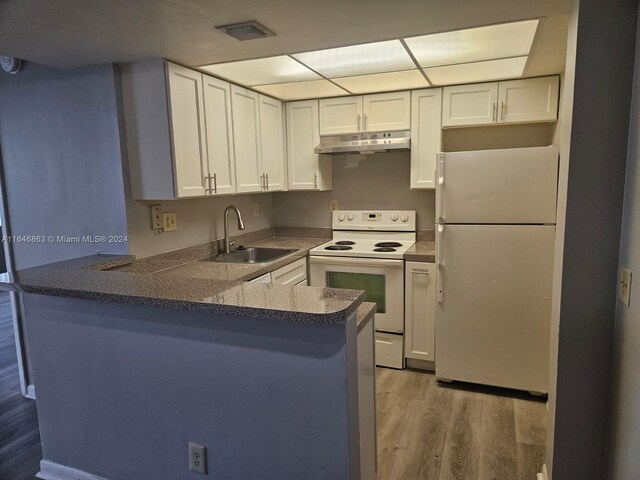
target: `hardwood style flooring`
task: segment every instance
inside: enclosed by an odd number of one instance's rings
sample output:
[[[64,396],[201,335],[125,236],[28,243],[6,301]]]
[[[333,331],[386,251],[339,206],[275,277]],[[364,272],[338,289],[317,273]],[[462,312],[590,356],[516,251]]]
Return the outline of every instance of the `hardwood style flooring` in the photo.
[[[0,293],[0,480],[33,480],[39,469],[39,463],[42,457],[35,401],[27,399],[21,394],[9,298],[8,293]]]
[[[456,383],[439,385],[433,374],[412,370],[397,370],[377,368],[377,379],[378,480],[534,480],[544,461],[545,423],[546,409],[544,401],[507,390]]]

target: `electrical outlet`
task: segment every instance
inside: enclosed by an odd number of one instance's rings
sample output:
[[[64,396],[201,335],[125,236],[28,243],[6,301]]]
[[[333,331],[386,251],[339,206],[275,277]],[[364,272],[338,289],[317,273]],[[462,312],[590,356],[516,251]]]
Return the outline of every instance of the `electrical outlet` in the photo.
[[[336,210],[338,210],[338,200],[330,200],[330,211],[332,212]]]
[[[163,216],[163,229],[165,232],[170,231],[175,231],[177,228],[177,222],[176,213],[164,213]]]
[[[161,205],[152,205],[148,208],[150,208],[151,223],[151,228],[154,230],[158,230],[163,228],[163,222]]]
[[[624,267],[620,267],[619,276],[618,295],[622,302],[628,306],[630,305],[630,297],[631,289],[632,273],[629,269]]]
[[[254,203],[253,206],[253,216],[255,217],[259,216],[259,205],[258,203]]]
[[[207,474],[207,468],[206,447],[190,442],[189,445],[189,469],[192,471],[203,474]]]

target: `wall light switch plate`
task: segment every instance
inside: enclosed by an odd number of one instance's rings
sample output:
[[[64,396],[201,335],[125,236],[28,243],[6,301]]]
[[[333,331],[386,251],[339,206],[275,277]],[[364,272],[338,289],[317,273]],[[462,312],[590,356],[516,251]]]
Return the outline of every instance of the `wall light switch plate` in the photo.
[[[338,200],[330,200],[330,211],[332,212],[336,210],[338,210]]]
[[[176,213],[164,213],[163,216],[163,229],[165,232],[170,231],[175,231],[177,228],[177,224]]]
[[[162,211],[161,205],[152,205],[148,208],[150,208],[151,223],[151,228],[154,230],[159,230],[163,228],[163,224]]]
[[[619,274],[618,291],[618,295],[621,301],[628,306],[630,305],[631,284],[632,280],[632,273],[629,269],[624,267],[620,267]]]
[[[255,217],[259,216],[259,204],[257,203],[253,203],[253,216]]]

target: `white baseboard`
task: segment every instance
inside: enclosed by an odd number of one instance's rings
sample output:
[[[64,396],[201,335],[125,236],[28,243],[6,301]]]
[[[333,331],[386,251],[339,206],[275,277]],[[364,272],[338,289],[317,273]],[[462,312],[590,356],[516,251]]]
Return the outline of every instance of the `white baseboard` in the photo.
[[[542,468],[542,472],[537,474],[537,480],[549,480],[546,464],[544,464]]]
[[[36,476],[36,478],[43,480],[109,480],[102,477],[87,473],[83,471],[64,466],[44,459],[40,463],[40,470]]]
[[[35,387],[32,383],[27,386],[27,390],[25,395],[23,395],[27,398],[34,400],[36,399],[35,391]]]

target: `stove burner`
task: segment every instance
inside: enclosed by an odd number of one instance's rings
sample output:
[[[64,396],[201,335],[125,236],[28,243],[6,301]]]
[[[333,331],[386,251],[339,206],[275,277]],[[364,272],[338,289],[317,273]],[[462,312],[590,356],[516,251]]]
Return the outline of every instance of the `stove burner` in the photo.
[[[334,243],[337,245],[345,245],[347,246],[356,244],[355,243],[355,242],[347,240],[342,240],[344,241],[338,241]]]
[[[396,250],[395,248],[387,247],[377,247],[379,248],[374,248],[373,252],[395,252]]]
[[[352,250],[352,248],[351,246],[343,245],[331,245],[324,248],[326,250],[337,251]]]
[[[380,242],[375,244],[375,247],[391,248],[396,247],[401,247],[402,245],[401,243],[397,242]]]

